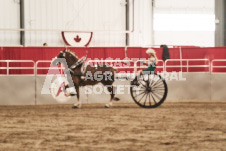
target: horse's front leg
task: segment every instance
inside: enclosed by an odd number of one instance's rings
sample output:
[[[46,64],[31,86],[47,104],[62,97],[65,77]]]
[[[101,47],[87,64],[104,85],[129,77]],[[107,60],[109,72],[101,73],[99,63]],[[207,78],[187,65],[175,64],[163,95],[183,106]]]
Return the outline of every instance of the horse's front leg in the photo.
[[[79,97],[79,86],[75,86],[75,87],[77,94],[77,103],[75,104],[74,105],[72,108],[81,108],[82,105],[80,100]]]
[[[64,88],[64,92],[66,96],[75,96],[76,95],[74,85],[73,87],[69,87],[69,85],[66,85]]]

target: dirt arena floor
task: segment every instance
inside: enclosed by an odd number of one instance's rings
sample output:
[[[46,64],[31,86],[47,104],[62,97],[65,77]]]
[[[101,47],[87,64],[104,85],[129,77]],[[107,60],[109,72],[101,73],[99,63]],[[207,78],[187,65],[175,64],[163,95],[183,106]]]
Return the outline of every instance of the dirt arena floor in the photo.
[[[186,102],[182,103],[174,102],[170,103],[166,102],[163,105],[155,109],[145,109],[138,107],[135,103],[127,104],[123,104],[117,103],[110,109],[103,108],[104,104],[84,104],[82,109],[71,109],[71,105],[55,105],[21,106],[0,106],[0,150],[89,150],[149,150],[226,150],[226,103],[222,102]]]

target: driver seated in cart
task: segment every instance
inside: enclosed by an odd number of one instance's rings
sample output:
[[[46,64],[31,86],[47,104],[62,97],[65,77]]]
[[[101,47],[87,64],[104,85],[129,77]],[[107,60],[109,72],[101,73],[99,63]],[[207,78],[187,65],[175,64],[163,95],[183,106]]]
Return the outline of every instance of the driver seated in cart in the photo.
[[[146,50],[146,52],[149,56],[150,58],[146,61],[143,63],[146,65],[148,65],[148,68],[141,70],[140,69],[138,73],[141,74],[148,74],[153,73],[151,74],[155,73],[156,65],[158,60],[156,56],[156,53],[154,49],[149,48],[149,49]]]

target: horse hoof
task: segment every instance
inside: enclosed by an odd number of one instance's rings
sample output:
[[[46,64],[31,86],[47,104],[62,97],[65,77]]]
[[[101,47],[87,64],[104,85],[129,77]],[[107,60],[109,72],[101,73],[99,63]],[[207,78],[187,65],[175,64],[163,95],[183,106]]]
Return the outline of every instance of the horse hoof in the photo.
[[[71,93],[70,96],[75,96],[76,94],[75,93]]]
[[[71,107],[74,109],[78,109],[80,107],[76,106]]]
[[[109,108],[109,106],[107,105],[105,105],[105,108]]]

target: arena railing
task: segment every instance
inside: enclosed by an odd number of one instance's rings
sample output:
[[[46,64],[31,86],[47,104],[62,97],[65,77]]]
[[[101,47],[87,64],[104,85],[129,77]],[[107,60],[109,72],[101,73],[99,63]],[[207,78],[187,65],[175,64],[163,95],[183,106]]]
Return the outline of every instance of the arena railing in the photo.
[[[206,72],[210,72],[211,68],[211,65],[209,59],[167,59],[165,62],[165,70],[166,72],[168,68],[179,68],[182,73],[183,71],[183,69],[186,68],[186,72],[190,72],[189,69],[190,68],[208,68],[208,71],[204,71]],[[194,64],[190,65],[189,62],[204,62],[205,65],[198,65]],[[170,61],[172,63],[177,63],[176,65],[172,64],[174,65],[169,65]],[[185,61],[185,66],[184,64]],[[206,63],[207,61],[207,65]]]
[[[55,67],[51,66],[51,64],[52,60],[40,60],[35,63],[36,69],[36,73],[35,71],[36,75],[46,75],[47,74],[49,69],[58,70],[59,71],[60,69],[60,74],[62,74],[65,68],[64,68],[62,64],[61,65],[60,67]],[[41,69],[43,73],[44,71],[44,73],[39,74],[38,70],[39,72]],[[46,64],[44,66],[40,66],[40,64]]]
[[[214,59],[214,60],[212,60],[212,62],[211,62],[211,72],[216,72],[216,71],[213,71],[216,67],[217,69],[225,69],[226,70],[226,59]],[[224,63],[224,65],[214,65],[214,63]],[[222,72],[222,71],[219,71],[219,72]],[[226,72],[224,71],[224,72]],[[218,72],[218,71],[217,71]]]
[[[39,75],[43,74],[44,75],[49,72],[44,72],[40,74],[38,71],[42,70],[46,70],[53,69],[60,70],[60,74],[62,74],[64,69],[64,68],[61,64],[61,67],[50,67],[51,60],[40,60],[36,62],[32,60],[0,60],[0,63],[6,63],[6,65],[0,67],[0,71],[2,70],[6,70],[5,75],[10,75],[10,71],[13,70],[29,70],[29,69],[33,71],[32,75],[35,74]],[[215,62],[226,62],[226,59],[216,59],[211,62],[207,59],[169,59],[164,62],[163,60],[158,60],[163,64],[161,65],[157,65],[157,68],[163,69],[163,71],[167,71],[167,69],[172,68],[179,68],[181,72],[183,68],[186,68],[186,72],[190,72],[188,68],[208,68],[208,72],[213,72],[214,67],[215,68],[226,68],[226,66],[224,66],[214,65]],[[111,66],[117,69],[120,69],[131,70],[129,74],[134,73],[136,73],[137,72],[139,68],[145,68],[148,66],[144,65],[139,66],[138,63],[139,63],[145,60],[139,60],[135,61],[131,60],[90,60],[86,63],[94,63],[94,67],[96,63],[107,63]],[[32,66],[26,67],[28,66],[18,67],[12,67],[11,68],[10,63],[32,63]],[[195,62],[193,61],[199,62],[203,62],[206,64],[204,65],[188,64],[191,62]],[[124,76],[122,75],[127,76],[128,74],[122,72],[117,75]],[[129,62],[129,65],[117,66],[117,65],[121,63],[128,64]],[[170,62],[174,62],[172,63],[179,62],[175,65],[169,65]],[[16,75],[13,73],[12,73],[12,74]]]
[[[2,75],[20,75],[20,73],[13,73],[11,74],[10,71],[11,70],[31,70],[34,72],[31,74],[25,74],[28,75],[35,75],[35,66],[36,68],[35,63],[33,60],[0,60],[0,63],[6,63],[6,66],[2,67],[0,67],[0,70],[6,70],[6,74],[4,74]],[[22,66],[22,68],[20,64],[19,66],[21,67],[14,67],[16,66],[12,67],[11,68],[10,63],[32,63],[32,66]]]

